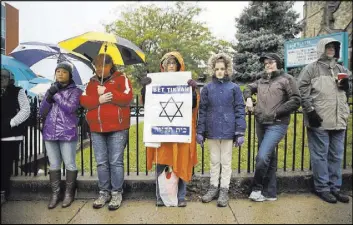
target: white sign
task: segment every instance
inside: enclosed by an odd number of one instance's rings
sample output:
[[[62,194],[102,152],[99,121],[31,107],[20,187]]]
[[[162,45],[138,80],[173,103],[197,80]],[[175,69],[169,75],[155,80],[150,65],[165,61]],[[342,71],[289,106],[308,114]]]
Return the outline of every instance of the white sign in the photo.
[[[316,46],[312,47],[310,47],[299,49],[292,49],[287,51],[287,63],[290,65],[305,65],[314,62],[318,57],[317,53]]]
[[[146,75],[152,79],[152,83],[146,86],[144,122],[144,143],[168,142],[191,143],[192,121],[192,89],[187,85],[187,81],[191,78],[191,72],[165,72],[161,73],[154,73]]]

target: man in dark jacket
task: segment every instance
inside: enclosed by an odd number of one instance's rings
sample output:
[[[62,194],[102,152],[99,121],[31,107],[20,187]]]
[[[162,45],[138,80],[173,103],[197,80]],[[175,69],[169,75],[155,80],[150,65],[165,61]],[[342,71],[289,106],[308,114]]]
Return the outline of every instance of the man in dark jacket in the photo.
[[[27,120],[30,115],[30,105],[24,90],[22,88],[14,86],[14,76],[8,69],[1,69],[1,203],[2,205],[9,193],[10,182],[13,160],[18,159],[19,147],[25,133],[26,129],[24,122]]]
[[[248,85],[244,90],[244,96],[248,110],[253,111],[253,105],[251,97],[254,93],[257,93],[257,103],[255,108],[256,130],[259,146],[259,151],[256,160],[256,167],[253,185],[252,192],[249,198],[255,201],[263,201],[267,200],[272,201],[277,199],[276,172],[277,165],[275,148],[286,133],[290,122],[290,114],[300,107],[300,94],[295,79],[290,75],[284,73],[282,61],[278,55],[274,53],[269,53],[260,58],[260,62],[264,64],[265,71],[260,79]]]

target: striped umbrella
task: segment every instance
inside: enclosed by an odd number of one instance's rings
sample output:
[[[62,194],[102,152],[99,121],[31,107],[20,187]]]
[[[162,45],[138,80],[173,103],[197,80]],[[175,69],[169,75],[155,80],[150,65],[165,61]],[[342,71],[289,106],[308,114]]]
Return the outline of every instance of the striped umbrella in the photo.
[[[88,32],[81,35],[59,42],[59,46],[66,49],[79,53],[83,55],[92,61],[94,60],[96,56],[102,53],[109,54],[113,59],[115,65],[130,65],[142,63],[145,63],[145,55],[141,49],[134,44],[128,40],[111,34],[98,32]]]
[[[25,42],[16,47],[9,55],[31,68],[32,71],[39,75],[51,80],[54,80],[54,72],[57,64],[63,61],[69,61],[73,66],[73,79],[77,85],[82,85],[88,82],[91,77],[92,77],[95,70],[91,62],[86,58],[84,56],[77,53],[66,50],[62,48],[56,44],[51,44],[39,42]]]

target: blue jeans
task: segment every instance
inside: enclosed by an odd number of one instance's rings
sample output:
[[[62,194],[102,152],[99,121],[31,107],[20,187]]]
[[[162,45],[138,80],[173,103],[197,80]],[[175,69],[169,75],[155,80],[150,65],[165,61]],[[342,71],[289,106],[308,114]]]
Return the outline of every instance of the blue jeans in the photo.
[[[93,132],[91,133],[92,139],[92,143],[94,150],[96,162],[97,162],[98,184],[100,191],[113,192],[122,192],[123,188],[124,176],[124,165],[123,161],[124,157],[124,150],[126,146],[127,142],[128,134],[128,130],[124,130],[122,131],[102,133]]]
[[[262,191],[262,194],[267,197],[276,197],[277,193],[277,183],[276,178],[277,160],[276,153],[275,149],[278,144],[285,135],[289,126],[285,124],[267,125],[263,125],[256,122],[256,131],[258,139],[259,146],[259,150],[256,159],[256,166],[253,184],[253,191]]]
[[[179,178],[178,187],[178,191],[177,198],[178,196],[178,201],[185,200],[186,192],[186,182]],[[158,176],[160,175],[167,166],[168,165],[157,164],[157,184],[158,184],[158,180]],[[158,185],[157,186],[157,198],[160,199],[161,199],[159,189],[159,185]]]
[[[50,165],[50,170],[60,170],[61,168],[62,161],[64,161],[65,166],[67,170],[74,171],[78,170],[77,169],[76,162],[76,151],[77,141],[45,141],[45,144],[46,150]]]
[[[312,167],[315,190],[318,192],[331,191],[339,191],[342,184],[342,178],[341,165],[343,157],[344,148],[344,144],[345,130],[321,130],[317,128],[307,128],[308,136],[308,141],[311,159],[311,163]]]

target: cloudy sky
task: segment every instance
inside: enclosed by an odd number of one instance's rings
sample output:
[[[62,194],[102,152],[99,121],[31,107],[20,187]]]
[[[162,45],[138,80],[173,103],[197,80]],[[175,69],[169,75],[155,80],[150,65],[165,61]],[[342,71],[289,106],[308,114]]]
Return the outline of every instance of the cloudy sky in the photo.
[[[34,41],[38,41],[50,43],[56,43],[60,41],[83,33],[89,31],[104,31],[102,24],[111,22],[118,18],[120,8],[123,6],[132,4],[135,5],[146,5],[152,3],[147,1],[125,2],[70,2],[57,2],[53,1],[47,2],[43,1],[39,2],[31,1],[10,1],[8,3],[19,10],[19,42]],[[234,18],[239,16],[242,11],[248,4],[248,2],[223,2],[219,1],[215,2],[203,2],[197,1],[196,4],[206,10],[196,19],[207,23],[211,30],[217,37],[230,41],[234,41],[234,37],[236,30],[234,26]],[[302,19],[303,13],[303,1],[295,3],[294,8],[300,15],[300,19]],[[163,1],[158,1],[153,4],[164,7],[172,4],[171,2]]]

